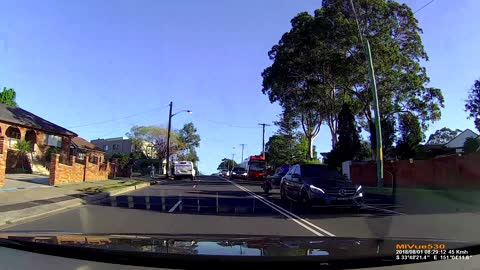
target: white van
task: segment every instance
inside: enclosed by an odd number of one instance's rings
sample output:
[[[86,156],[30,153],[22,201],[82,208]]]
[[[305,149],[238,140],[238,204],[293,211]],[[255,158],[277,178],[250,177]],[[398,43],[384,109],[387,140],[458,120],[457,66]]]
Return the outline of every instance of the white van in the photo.
[[[178,161],[174,163],[173,167],[174,165],[173,175],[175,180],[183,178],[190,178],[192,181],[195,177],[195,172],[196,174],[194,167],[193,162],[189,161]]]

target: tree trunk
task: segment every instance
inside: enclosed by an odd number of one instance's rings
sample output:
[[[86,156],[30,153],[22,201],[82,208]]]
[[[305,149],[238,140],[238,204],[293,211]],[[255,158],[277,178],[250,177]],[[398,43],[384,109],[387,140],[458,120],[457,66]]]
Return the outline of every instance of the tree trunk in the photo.
[[[333,150],[338,142],[338,139],[336,135],[336,130],[334,128],[330,128],[331,136],[332,146],[332,148]]]
[[[308,143],[308,160],[313,160],[314,156],[313,147],[313,141],[314,137],[313,136],[309,136],[307,137]]]

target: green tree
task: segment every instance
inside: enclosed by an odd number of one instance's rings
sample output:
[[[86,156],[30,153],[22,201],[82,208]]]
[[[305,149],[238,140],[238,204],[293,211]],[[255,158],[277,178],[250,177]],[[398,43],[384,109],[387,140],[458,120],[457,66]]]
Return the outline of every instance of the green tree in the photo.
[[[4,87],[2,91],[0,93],[0,103],[2,103],[10,106],[17,107],[16,98],[16,93],[13,88],[8,88]]]
[[[365,129],[370,132],[373,121],[372,101],[364,48],[359,37],[358,28],[350,0],[324,0],[321,9],[315,11],[313,16],[305,12],[299,14],[291,21],[292,29],[283,35],[279,43],[268,53],[273,64],[263,71],[263,93],[268,95],[271,102],[278,102],[285,112],[293,112],[295,120],[305,126],[304,131],[311,144],[316,135],[322,122],[326,122],[332,134],[332,146],[334,146],[337,136],[339,105],[347,102],[352,104],[352,111],[366,123]],[[444,100],[440,89],[427,86],[429,80],[425,68],[419,64],[428,59],[420,37],[421,31],[410,7],[405,4],[400,4],[394,1],[376,0],[356,0],[355,5],[360,24],[361,35],[370,42],[373,55],[382,120],[387,121],[386,126],[395,128],[402,112],[410,112],[419,119],[422,129],[426,128],[430,122],[440,119],[441,113],[440,109],[444,106]],[[396,132],[390,130],[386,135],[388,147],[392,147]]]
[[[473,118],[476,127],[480,132],[480,81],[476,80],[470,91],[465,107],[465,111],[469,113],[468,119]]]
[[[361,161],[368,160],[372,158],[372,149],[370,144],[368,141],[362,140],[360,144],[360,149],[356,156],[355,155],[354,160]]]
[[[19,140],[14,146],[14,148],[18,154],[18,156],[21,160],[22,170],[25,171],[25,161],[27,157],[27,154],[32,152],[32,145],[30,142],[23,140]]]
[[[197,130],[193,124],[194,123],[188,123],[183,126],[183,128],[178,131],[178,138],[180,143],[184,148],[179,154],[179,159],[191,161],[195,164],[200,160],[195,149],[200,146],[200,137],[197,132]]]
[[[424,140],[424,136],[419,120],[414,115],[408,114],[404,114],[400,116],[399,128],[400,134],[400,138],[397,144],[396,151],[398,156],[402,159],[406,159],[414,157],[417,151],[419,144]]]
[[[293,120],[298,123],[307,139],[309,152],[308,157],[313,159],[313,144],[315,137],[319,134],[321,126],[326,116],[326,109],[322,101],[325,97],[326,91],[316,78],[318,74],[316,66],[320,63],[324,62],[325,58],[312,53],[311,48],[315,48],[318,41],[312,33],[314,29],[312,23],[313,17],[307,13],[302,13],[291,20],[292,29],[283,35],[279,43],[271,48],[268,54],[270,58],[273,62],[271,66],[265,69],[262,74],[263,80],[263,87],[262,92],[268,96],[271,103],[278,102],[283,109],[283,118]]]
[[[131,159],[129,154],[121,153],[116,153],[112,155],[110,159],[112,161],[116,159],[118,159],[118,163],[122,169],[127,168],[125,167],[131,163]]]
[[[167,129],[162,127],[154,126],[133,126],[130,131],[130,132],[126,134],[133,141],[135,149],[142,152],[150,159],[156,154],[159,159],[162,160],[166,159],[167,151]],[[173,130],[170,135],[170,156],[174,155],[184,147],[182,143],[179,139],[178,134]]]
[[[463,147],[464,149],[464,153],[468,154],[470,153],[477,152],[480,146],[480,141],[476,138],[467,138],[465,142]]]
[[[224,158],[219,165],[218,164],[217,170],[231,170],[233,167],[238,166],[238,163],[231,159]]]
[[[327,156],[325,163],[336,167],[340,166],[342,162],[349,160],[353,160],[359,153],[361,146],[357,127],[355,123],[355,117],[348,104],[343,104],[342,109],[339,114],[338,125],[338,142],[332,150]]]
[[[454,130],[445,127],[436,131],[432,134],[429,137],[426,144],[443,144],[447,143],[454,138],[463,131],[459,129]]]
[[[360,23],[361,35],[370,42],[373,56],[381,113],[387,116],[392,115],[399,119],[398,113],[407,111],[417,116],[423,128],[430,122],[440,119],[444,99],[440,89],[425,86],[430,82],[425,68],[420,65],[421,62],[429,59],[424,49],[420,35],[422,31],[410,7],[393,1],[377,0],[354,0],[357,15]],[[333,26],[337,31],[340,41],[345,40],[353,42],[347,55],[351,55],[352,65],[355,66],[351,79],[353,83],[353,95],[358,102],[363,105],[362,112],[368,122],[372,122],[372,100],[369,81],[366,77],[368,73],[367,66],[364,61],[365,57],[364,49],[359,38],[357,25],[350,0],[324,0],[323,5],[323,14],[330,19]]]

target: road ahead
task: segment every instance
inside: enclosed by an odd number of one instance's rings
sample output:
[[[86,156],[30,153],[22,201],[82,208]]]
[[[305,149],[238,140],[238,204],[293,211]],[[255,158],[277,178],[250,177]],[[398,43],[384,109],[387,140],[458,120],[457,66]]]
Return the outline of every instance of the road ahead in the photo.
[[[22,224],[10,225],[2,230],[49,230],[90,233],[144,233],[264,235],[361,237],[402,237],[468,240],[480,240],[480,229],[475,226],[467,226],[464,224],[480,224],[480,213],[465,212],[426,214],[418,214],[381,201],[371,197],[360,211],[316,209],[307,212],[294,203],[280,201],[278,190],[268,197],[263,196],[258,182],[244,181],[231,181],[215,176],[203,176],[192,182],[188,180],[166,182],[125,194],[91,205],[87,205]]]

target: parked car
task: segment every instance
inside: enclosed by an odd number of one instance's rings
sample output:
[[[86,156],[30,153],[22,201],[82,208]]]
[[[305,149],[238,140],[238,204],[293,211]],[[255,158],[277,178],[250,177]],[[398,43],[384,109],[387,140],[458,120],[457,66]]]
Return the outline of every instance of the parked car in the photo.
[[[359,208],[363,205],[363,193],[362,186],[356,185],[351,182],[337,170],[321,164],[310,164],[298,165],[292,166],[285,176],[282,179],[280,185],[280,195],[283,200],[291,200],[300,202],[307,207],[320,205],[327,206],[347,206]]]
[[[234,167],[232,170],[230,175],[230,179],[247,179],[247,170],[245,168],[241,167]]]

